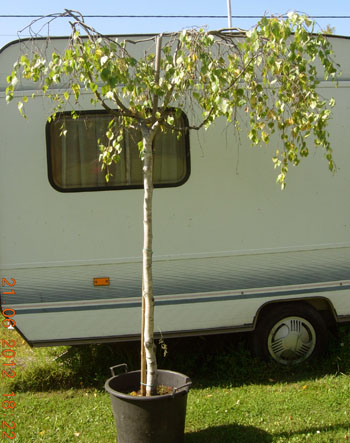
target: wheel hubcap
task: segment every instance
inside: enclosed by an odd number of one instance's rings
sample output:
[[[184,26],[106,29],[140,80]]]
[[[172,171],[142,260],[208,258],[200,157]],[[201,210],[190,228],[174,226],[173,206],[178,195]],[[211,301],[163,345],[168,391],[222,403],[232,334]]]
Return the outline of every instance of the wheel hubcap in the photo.
[[[316,334],[313,326],[306,320],[300,317],[287,317],[276,323],[269,333],[268,340],[268,349],[270,354],[277,362],[288,365],[289,364],[297,364],[307,359],[312,353],[316,345]]]

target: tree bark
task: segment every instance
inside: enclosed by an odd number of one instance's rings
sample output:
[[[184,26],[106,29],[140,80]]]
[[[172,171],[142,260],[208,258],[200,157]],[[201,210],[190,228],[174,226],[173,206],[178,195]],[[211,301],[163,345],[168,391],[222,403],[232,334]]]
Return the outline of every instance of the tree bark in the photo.
[[[144,191],[144,220],[143,218],[144,230],[143,263],[143,292],[142,296],[145,309],[144,324],[144,346],[146,357],[147,372],[146,383],[146,395],[149,396],[155,394],[157,389],[157,366],[154,339],[154,302],[153,289],[152,266],[152,252],[153,244],[152,221],[153,174],[153,157],[152,144],[155,133],[155,128],[149,128],[143,125],[142,129],[143,145],[143,169]]]
[[[140,348],[141,354],[140,377],[140,385],[141,383],[140,390],[141,396],[146,396],[146,388],[147,374],[146,361],[145,348],[144,344],[145,342],[144,338],[145,322],[145,304],[143,294],[143,289],[144,285],[142,280],[142,299],[141,322],[141,350]]]
[[[153,288],[152,265],[153,242],[152,219],[153,177],[153,149],[152,144],[156,129],[158,125],[155,118],[158,107],[158,96],[156,93],[154,97],[152,117],[152,129],[145,125],[142,126],[143,148],[143,168],[144,190],[144,235],[142,292],[143,290],[142,303],[142,323],[141,346],[141,395],[145,395],[145,384],[146,386],[146,396],[150,396],[157,393],[157,368],[156,353],[154,341],[154,303]],[[155,84],[159,83],[162,35],[157,35],[156,40],[155,79]],[[145,364],[147,370],[145,375]]]

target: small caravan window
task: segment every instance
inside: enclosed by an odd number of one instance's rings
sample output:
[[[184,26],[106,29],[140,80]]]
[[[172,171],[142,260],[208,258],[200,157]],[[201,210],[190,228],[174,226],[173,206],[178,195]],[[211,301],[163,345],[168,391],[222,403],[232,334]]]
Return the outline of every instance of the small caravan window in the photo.
[[[111,118],[110,114],[102,111],[93,112],[92,111],[79,112],[79,119],[73,119],[70,113],[63,113],[57,114],[56,119],[48,123],[46,128],[47,138],[48,164],[49,180],[53,187],[59,191],[64,192],[103,190],[112,189],[143,188],[142,165],[137,144],[141,137],[139,130],[125,130],[122,153],[118,163],[111,165],[109,171],[112,175],[107,183],[105,177],[106,171],[101,169],[99,158],[100,153],[97,140],[104,140],[107,126]],[[170,187],[182,185],[188,178],[190,171],[189,138],[186,132],[179,139],[176,133],[169,132],[165,133],[157,133],[153,144],[154,152],[154,187]],[[179,119],[179,127],[185,127],[188,123],[186,117],[183,113]],[[60,134],[63,126],[67,131],[65,136]]]

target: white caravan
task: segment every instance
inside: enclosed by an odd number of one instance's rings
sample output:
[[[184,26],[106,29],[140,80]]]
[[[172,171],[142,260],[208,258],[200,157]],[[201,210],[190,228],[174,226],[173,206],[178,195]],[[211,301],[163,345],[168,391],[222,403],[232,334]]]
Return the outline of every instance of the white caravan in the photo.
[[[338,171],[335,175],[329,173],[322,152],[314,152],[297,167],[290,170],[286,190],[280,191],[271,159],[273,147],[252,148],[244,130],[238,137],[220,121],[210,130],[192,134],[178,142],[170,136],[158,137],[154,202],[154,273],[156,330],[165,337],[209,334],[239,331],[255,331],[255,347],[260,354],[271,356],[281,363],[300,362],[326,347],[327,329],[332,323],[350,321],[350,173],[350,39],[331,37],[343,73],[338,86],[330,82],[320,82],[321,93],[326,97],[334,96],[337,102],[329,129]],[[125,155],[112,181],[107,185],[98,165],[96,141],[108,117],[101,111],[92,108],[86,93],[86,109],[80,109],[81,118],[73,122],[69,112],[62,114],[60,121],[69,129],[66,137],[59,137],[59,123],[47,123],[49,103],[39,97],[27,104],[28,121],[20,117],[16,105],[5,103],[6,76],[20,53],[21,44],[15,42],[4,47],[0,53],[0,169],[2,306],[8,316],[15,310],[16,327],[31,346],[87,343],[138,339],[140,332],[142,217],[143,190],[140,185],[140,168],[132,135],[125,143]],[[23,84],[16,96],[30,95],[29,85]],[[65,40],[52,38],[52,45],[61,46]],[[190,118],[190,111],[185,109],[182,119]]]

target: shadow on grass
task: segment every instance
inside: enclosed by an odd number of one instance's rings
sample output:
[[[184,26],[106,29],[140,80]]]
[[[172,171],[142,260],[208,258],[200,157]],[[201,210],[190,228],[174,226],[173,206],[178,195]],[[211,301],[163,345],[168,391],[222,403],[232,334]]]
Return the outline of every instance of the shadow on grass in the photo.
[[[348,439],[350,435],[348,431],[350,424],[348,423],[344,423],[336,425],[321,427],[314,427],[306,428],[296,431],[278,433],[272,435],[258,428],[251,426],[233,425],[225,425],[212,427],[195,432],[185,434],[185,443],[213,443],[222,442],[229,443],[233,442],[246,443],[255,443],[253,442],[266,443],[271,442],[277,438],[282,438],[287,441],[294,436],[312,436],[321,435],[333,431],[342,431],[344,434],[341,439]]]
[[[272,436],[266,432],[258,428],[251,426],[246,426],[231,424],[233,425],[225,425],[212,427],[199,431],[185,434],[185,443],[212,443],[223,442],[227,443],[234,442],[245,443],[243,442],[255,443],[253,442],[264,443],[272,442]]]
[[[158,357],[159,366],[184,372],[193,379],[194,387],[230,386],[234,387],[251,384],[267,384],[304,381],[338,373],[350,374],[350,324],[339,327],[338,337],[331,336],[329,350],[325,356],[318,358],[299,366],[289,367],[282,366],[273,361],[265,362],[253,357],[249,351],[249,344],[250,338],[248,334],[238,335],[233,334],[229,335],[212,336],[187,339],[188,343],[184,346],[184,339],[172,342],[168,341],[169,358]],[[176,356],[173,360],[171,355]]]
[[[252,356],[249,351],[249,335],[232,334],[165,340],[167,352],[165,357],[162,350],[158,345],[158,368],[169,369],[184,373],[193,379],[193,387],[224,386],[238,386],[250,384],[269,384],[279,382],[292,382],[317,378],[330,374],[344,373],[350,375],[350,325],[339,327],[339,336],[331,340],[329,353],[321,359],[312,361],[299,367],[282,367],[276,363],[260,361]],[[18,391],[43,391],[70,388],[87,388],[91,387],[102,389],[107,378],[111,376],[109,368],[120,363],[127,363],[130,371],[139,369],[139,342],[127,343],[73,346],[65,353],[54,360],[51,351],[50,362],[44,365],[39,363],[30,365],[22,371],[18,371],[19,375],[13,380],[12,389]]]

